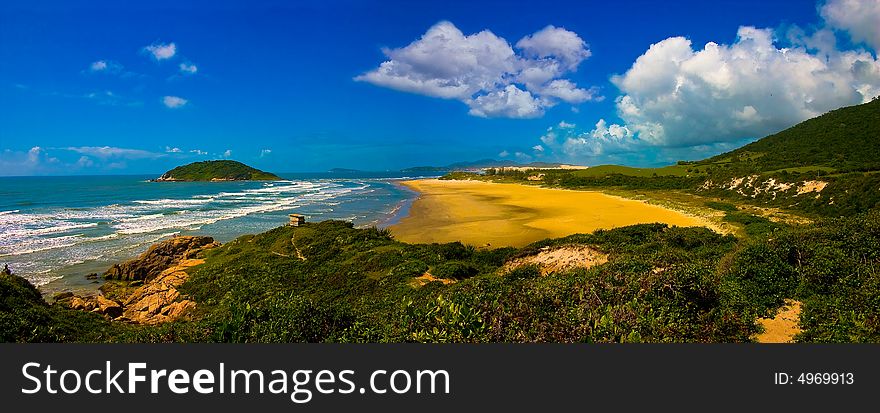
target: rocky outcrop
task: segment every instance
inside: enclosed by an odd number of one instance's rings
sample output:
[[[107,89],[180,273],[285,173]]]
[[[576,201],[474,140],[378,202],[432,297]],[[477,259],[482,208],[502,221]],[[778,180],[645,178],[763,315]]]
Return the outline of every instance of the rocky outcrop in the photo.
[[[121,280],[135,280],[120,288],[117,284],[109,283],[102,287],[99,295],[84,297],[68,294],[56,296],[56,303],[73,309],[101,314],[111,319],[141,324],[155,324],[175,320],[196,306],[195,302],[181,295],[177,288],[189,277],[185,270],[205,261],[197,257],[201,251],[221,245],[210,237],[180,236],[151,246],[148,251],[137,258],[122,264],[115,265],[105,273],[105,278]]]
[[[104,273],[104,278],[110,280],[125,280],[129,281],[138,280],[149,281],[167,269],[183,260],[195,258],[199,252],[207,248],[211,248],[219,245],[211,237],[203,236],[178,236],[153,245],[145,253],[134,259],[120,264],[116,264]]]
[[[203,263],[203,259],[189,259],[181,261],[178,265],[167,268],[151,281],[136,289],[123,303],[124,309],[122,313],[123,318],[130,321],[143,324],[154,324],[173,320],[179,317],[186,311],[195,307],[195,302],[181,297],[180,292],[176,289],[189,277],[184,269]]]
[[[108,299],[101,295],[95,296],[95,302],[96,306],[93,310],[105,315],[111,318],[117,318],[121,316],[123,312],[123,308],[118,302]]]
[[[806,180],[790,182],[779,181],[775,178],[769,178],[758,175],[750,175],[741,177],[734,177],[729,180],[720,183],[707,180],[699,187],[697,191],[714,191],[719,190],[733,192],[743,197],[755,198],[764,197],[774,200],[781,198],[795,199],[802,195],[815,193],[816,199],[829,182],[817,180]]]

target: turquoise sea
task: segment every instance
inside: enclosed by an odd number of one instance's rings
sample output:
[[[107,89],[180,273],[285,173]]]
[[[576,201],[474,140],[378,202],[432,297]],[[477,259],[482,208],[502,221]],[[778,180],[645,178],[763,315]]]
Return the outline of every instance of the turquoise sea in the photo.
[[[111,264],[135,257],[151,244],[174,235],[208,235],[223,243],[241,235],[261,232],[288,223],[288,213],[302,213],[310,221],[337,219],[352,221],[356,226],[388,226],[404,214],[416,194],[396,184],[398,180],[410,177],[392,173],[313,173],[309,174],[281,174],[283,181],[265,182],[148,182],[152,176],[4,177],[0,177],[0,264],[7,263],[13,272],[28,279],[46,293],[70,290],[79,291],[97,288],[97,283],[85,278],[86,274],[105,271]]]

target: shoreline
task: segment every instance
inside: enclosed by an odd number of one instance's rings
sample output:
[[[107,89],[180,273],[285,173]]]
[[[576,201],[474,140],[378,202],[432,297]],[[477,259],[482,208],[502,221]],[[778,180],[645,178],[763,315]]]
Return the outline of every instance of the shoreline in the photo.
[[[114,264],[131,259],[150,246],[174,233],[185,235],[210,235],[223,243],[244,235],[261,233],[288,222],[288,212],[300,212],[309,216],[309,221],[332,219],[353,221],[356,226],[374,226],[384,228],[395,223],[408,213],[409,206],[417,194],[397,184],[395,180],[420,178],[412,175],[370,173],[343,177],[313,176],[289,176],[282,182],[255,181],[199,183],[165,186],[148,184],[144,175],[131,176],[47,178],[52,185],[76,192],[74,197],[47,196],[41,193],[23,192],[21,199],[6,199],[11,202],[3,211],[4,221],[21,233],[20,237],[6,235],[0,247],[0,265],[7,263],[14,272],[36,285],[44,296],[67,291],[87,294],[95,291],[101,282],[85,276],[94,273],[101,274]],[[26,187],[26,181],[16,179],[5,184],[4,189]],[[40,207],[14,207],[20,201],[39,202]],[[39,249],[29,252],[28,242],[36,244]],[[117,224],[137,227],[129,233],[129,227],[117,228]],[[75,215],[67,213],[72,207]],[[294,183],[297,189],[287,188]]]
[[[520,247],[542,239],[563,237],[568,235],[643,223],[659,222],[679,226],[703,226],[717,232],[723,232],[707,218],[647,202],[597,191],[582,191],[507,183],[498,183],[470,180],[419,179],[399,182],[404,186],[420,194],[410,207],[410,213],[396,224],[388,227],[396,238],[405,242],[422,243],[459,241],[479,247],[497,248],[507,246]]]

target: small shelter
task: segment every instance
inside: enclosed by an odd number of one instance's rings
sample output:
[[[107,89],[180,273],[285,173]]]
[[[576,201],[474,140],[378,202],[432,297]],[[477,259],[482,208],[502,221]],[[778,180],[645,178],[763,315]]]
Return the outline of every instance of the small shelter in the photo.
[[[290,222],[289,220],[289,225],[292,226],[299,226],[305,223],[305,216],[300,214],[289,214]]]

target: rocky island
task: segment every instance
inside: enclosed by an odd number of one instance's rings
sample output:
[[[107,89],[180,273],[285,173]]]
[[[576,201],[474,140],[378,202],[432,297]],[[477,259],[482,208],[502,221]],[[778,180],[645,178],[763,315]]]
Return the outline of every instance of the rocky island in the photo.
[[[196,162],[174,168],[166,172],[152,182],[176,182],[215,181],[238,181],[261,180],[280,180],[281,178],[274,174],[262,171],[239,162],[230,160],[215,160],[211,161],[206,161]]]

